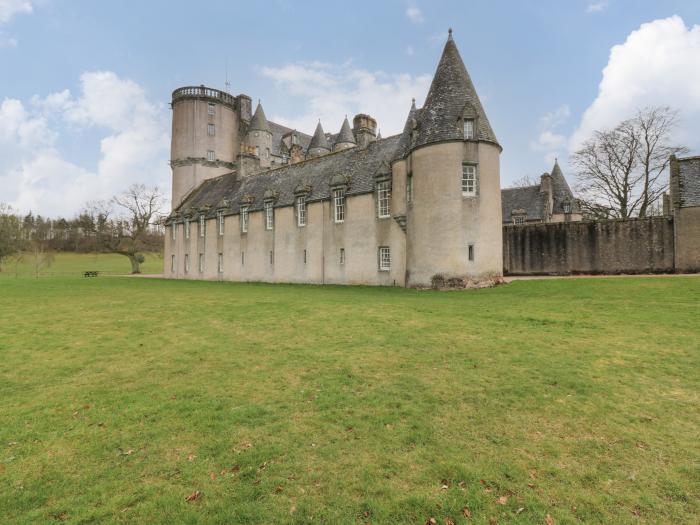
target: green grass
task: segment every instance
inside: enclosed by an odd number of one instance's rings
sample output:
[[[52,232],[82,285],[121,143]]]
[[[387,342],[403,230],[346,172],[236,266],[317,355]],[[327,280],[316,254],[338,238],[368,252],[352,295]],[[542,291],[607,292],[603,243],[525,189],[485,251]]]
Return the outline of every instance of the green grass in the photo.
[[[104,274],[131,274],[131,266],[127,257],[117,254],[80,253],[64,252],[55,252],[53,261],[50,265],[41,267],[39,273],[40,277],[52,276],[79,276],[85,271],[98,271]],[[36,276],[36,265],[34,255],[26,252],[19,261],[13,260],[3,261],[1,276],[9,276],[32,277]],[[163,274],[163,263],[162,254],[145,254],[145,260],[141,267],[142,274]]]
[[[420,524],[433,517],[439,522],[544,524],[549,514],[554,523],[697,523],[700,497],[700,277],[676,277],[522,281],[493,289],[464,292],[440,292],[397,289],[190,282],[107,278],[0,279],[0,523],[69,523],[358,524]],[[197,490],[202,496],[188,503],[185,498]],[[471,520],[462,516],[464,506],[470,508]]]

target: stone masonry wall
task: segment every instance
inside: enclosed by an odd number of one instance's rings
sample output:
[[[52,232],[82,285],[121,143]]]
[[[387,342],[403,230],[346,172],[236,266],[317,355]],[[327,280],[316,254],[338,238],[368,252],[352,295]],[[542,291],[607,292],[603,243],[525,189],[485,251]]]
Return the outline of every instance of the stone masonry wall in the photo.
[[[520,225],[508,225],[503,227],[504,275],[564,274],[580,274],[665,273],[674,271],[674,241],[673,220],[667,216],[642,219]]]

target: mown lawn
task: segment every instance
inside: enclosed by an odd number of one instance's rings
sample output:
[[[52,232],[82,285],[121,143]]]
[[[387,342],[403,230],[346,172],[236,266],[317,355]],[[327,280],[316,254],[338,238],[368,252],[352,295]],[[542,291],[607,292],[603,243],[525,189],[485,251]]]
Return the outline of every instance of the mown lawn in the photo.
[[[0,523],[53,523],[375,524],[474,523],[595,523],[618,524],[697,523],[700,512],[700,277],[680,277],[521,281],[494,289],[465,292],[422,292],[401,289],[186,282],[115,277],[0,280]]]
[[[19,258],[3,260],[0,270],[0,277],[36,277],[38,272],[39,277],[72,276],[79,276],[86,271],[98,271],[103,274],[131,274],[131,266],[128,258],[122,255],[116,254],[86,253],[58,252],[53,253],[53,261],[49,264],[37,264],[37,259],[32,253],[26,252]],[[145,260],[141,267],[141,273],[146,274],[163,274],[163,261],[162,254],[148,252],[145,256]]]

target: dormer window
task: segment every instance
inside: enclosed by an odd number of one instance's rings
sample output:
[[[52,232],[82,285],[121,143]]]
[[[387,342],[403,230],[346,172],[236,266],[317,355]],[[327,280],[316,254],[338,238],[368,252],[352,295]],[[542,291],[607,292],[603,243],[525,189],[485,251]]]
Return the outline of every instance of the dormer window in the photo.
[[[185,238],[188,239],[190,238],[190,221],[191,220],[187,219],[184,221],[185,233]]]
[[[199,236],[203,238],[204,236],[205,238],[206,226],[205,217],[204,215],[200,215],[199,220]]]
[[[475,137],[475,124],[474,119],[463,119],[463,126],[464,140],[473,140]]]
[[[563,205],[563,210],[565,214],[567,214],[571,213],[571,204],[568,202],[564,202]]]

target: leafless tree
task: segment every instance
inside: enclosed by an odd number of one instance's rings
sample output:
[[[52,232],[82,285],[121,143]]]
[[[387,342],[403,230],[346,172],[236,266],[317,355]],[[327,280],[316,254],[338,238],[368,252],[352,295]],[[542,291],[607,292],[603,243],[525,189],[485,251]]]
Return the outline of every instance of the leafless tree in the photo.
[[[537,186],[541,183],[537,178],[526,174],[512,182],[510,186],[512,188],[518,188],[532,186]]]
[[[113,198],[112,203],[117,207],[117,214],[123,218],[111,233],[110,238],[104,240],[111,251],[128,257],[134,274],[140,273],[140,265],[144,260],[144,252],[157,251],[163,247],[160,245],[161,237],[157,235],[152,235],[152,227],[156,225],[163,203],[163,195],[158,188],[149,188],[142,184],[134,184],[123,193]]]
[[[643,217],[648,215],[654,203],[668,186],[662,175],[668,166],[670,154],[685,152],[686,148],[669,145],[671,132],[677,123],[677,113],[667,107],[641,109],[635,117],[624,121],[612,130],[595,132],[571,158],[572,164],[577,168],[578,192],[594,217],[620,218],[625,219],[635,216]]]

